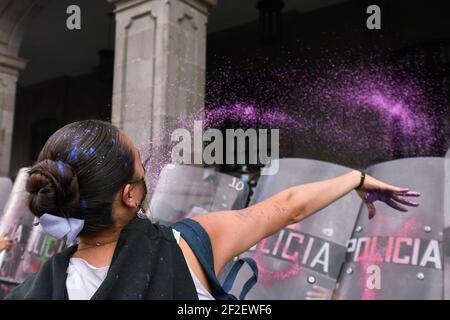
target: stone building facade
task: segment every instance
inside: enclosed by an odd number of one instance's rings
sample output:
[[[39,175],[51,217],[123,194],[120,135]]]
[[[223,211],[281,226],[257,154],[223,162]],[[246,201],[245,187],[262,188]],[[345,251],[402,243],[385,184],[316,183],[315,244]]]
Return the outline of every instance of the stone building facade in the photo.
[[[124,130],[139,144],[152,139],[152,135],[163,128],[166,120],[202,107],[205,89],[204,81],[206,49],[206,26],[209,9],[216,5],[217,0],[110,0],[115,6],[116,31],[114,73],[114,83],[112,95],[112,122]],[[24,33],[31,19],[47,4],[47,0],[0,0],[0,176],[8,176],[11,172],[11,156],[16,90],[16,85],[19,74],[26,66],[26,61],[19,56],[19,50]]]

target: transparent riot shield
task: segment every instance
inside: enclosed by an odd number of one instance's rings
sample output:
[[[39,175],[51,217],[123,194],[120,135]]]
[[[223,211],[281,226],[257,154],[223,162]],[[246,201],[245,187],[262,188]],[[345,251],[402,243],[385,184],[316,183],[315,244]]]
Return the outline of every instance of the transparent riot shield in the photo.
[[[10,179],[6,177],[0,177],[0,218],[3,214],[3,210],[7,200],[11,192],[12,188],[12,183]]]
[[[443,248],[444,256],[443,254],[444,262],[444,299],[450,300],[450,149],[445,158],[445,174],[444,197],[444,218],[443,241]]]
[[[351,239],[348,244],[348,249],[346,262],[339,278],[339,289],[336,296],[341,299],[442,299],[443,286],[442,259],[442,245],[443,208],[444,158],[411,158],[386,162],[372,166],[368,169],[368,173],[381,180],[391,184],[408,187],[423,194],[418,201],[421,205],[416,208],[410,208],[406,213],[395,210],[382,203],[376,203],[377,214],[372,220],[368,220],[367,208],[362,206],[356,226]]]
[[[5,296],[9,292],[18,284],[22,282],[29,274],[37,272],[45,261],[63,248],[65,244],[62,240],[55,239],[43,232],[40,226],[35,227],[32,225],[34,218],[28,208],[28,195],[25,189],[26,180],[28,176],[27,169],[21,169],[16,179],[12,190],[4,209],[4,213],[0,219],[0,233],[8,235],[13,241],[11,249],[0,254],[0,298]]]
[[[201,213],[208,212],[243,208],[246,203],[249,191],[248,185],[238,178],[232,176],[217,172],[211,169],[184,165],[169,164],[165,166],[161,172],[159,179],[151,200],[151,209],[152,217],[157,221],[166,225],[171,224],[181,219],[191,217]]]
[[[248,295],[246,299],[331,299],[332,295],[340,269],[345,260],[346,245],[351,236],[361,203],[356,193],[352,193],[329,206],[318,213],[299,223],[292,225],[262,241],[241,256],[250,256],[258,263],[259,275],[258,282]],[[267,167],[278,166],[278,173],[271,175],[262,175],[256,188],[251,204],[257,203],[291,186],[332,178],[350,172],[349,168],[321,161],[302,159],[282,159],[273,161]],[[242,286],[251,274],[249,269],[243,268],[238,277],[232,291],[235,295],[241,291]]]

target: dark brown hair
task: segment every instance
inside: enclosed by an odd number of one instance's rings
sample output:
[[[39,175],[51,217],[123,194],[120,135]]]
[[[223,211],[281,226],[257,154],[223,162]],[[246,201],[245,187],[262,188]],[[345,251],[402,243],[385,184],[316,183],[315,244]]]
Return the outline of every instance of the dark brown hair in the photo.
[[[135,171],[134,165],[135,157],[129,146],[125,144],[119,129],[109,123],[96,120],[87,120],[69,124],[60,129],[50,137],[41,151],[36,164],[29,170],[29,177],[26,184],[26,190],[30,193],[29,206],[33,214],[38,217],[46,213],[64,217],[72,217],[85,220],[85,224],[81,235],[94,234],[105,230],[113,225],[112,214],[112,205],[116,194],[125,185],[134,179]]]

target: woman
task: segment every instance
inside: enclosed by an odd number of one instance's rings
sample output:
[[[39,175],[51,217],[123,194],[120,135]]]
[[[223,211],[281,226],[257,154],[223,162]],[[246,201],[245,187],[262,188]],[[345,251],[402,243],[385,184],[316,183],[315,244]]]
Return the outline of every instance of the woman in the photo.
[[[69,247],[49,260],[38,273],[29,278],[6,298],[13,299],[210,299],[219,298],[215,276],[220,273],[225,264],[263,239],[291,224],[301,221],[355,189],[368,205],[371,217],[375,214],[373,201],[380,200],[401,211],[407,211],[400,203],[411,206],[419,204],[405,200],[404,196],[418,196],[418,193],[384,183],[358,171],[352,171],[333,179],[291,187],[259,203],[245,209],[209,213],[196,216],[188,220],[188,224],[198,231],[196,236],[180,234],[177,230],[136,218],[146,199],[145,173],[138,150],[126,134],[109,123],[91,120],[69,124],[58,131],[48,140],[39,156],[37,164],[31,168],[26,186],[30,194],[29,207],[45,231],[59,238],[66,237],[69,243],[77,237],[77,244]],[[212,272],[207,272],[204,259],[186,241],[187,237],[201,239],[207,250],[211,244],[213,259]]]

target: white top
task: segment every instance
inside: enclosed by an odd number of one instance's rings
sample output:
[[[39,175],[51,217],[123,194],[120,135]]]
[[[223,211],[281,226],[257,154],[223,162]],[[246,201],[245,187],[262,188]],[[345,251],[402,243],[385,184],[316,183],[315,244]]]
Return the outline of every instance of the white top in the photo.
[[[100,267],[96,267],[91,265],[83,259],[79,258],[70,258],[69,265],[67,271],[67,277],[66,284],[69,300],[89,300],[97,290],[106,277],[110,266]],[[188,263],[187,264],[195,285],[199,300],[214,300],[214,298],[202,284],[192,270]],[[179,243],[180,236],[180,232],[172,228],[177,243]]]

